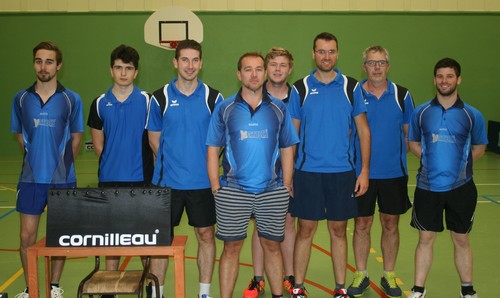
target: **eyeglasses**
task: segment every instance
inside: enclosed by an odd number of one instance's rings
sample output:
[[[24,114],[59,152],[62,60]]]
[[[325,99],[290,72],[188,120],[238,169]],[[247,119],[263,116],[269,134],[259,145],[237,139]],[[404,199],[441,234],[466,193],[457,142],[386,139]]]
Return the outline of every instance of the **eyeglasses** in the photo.
[[[383,67],[389,64],[388,61],[384,60],[369,60],[365,62],[366,65],[370,67],[374,67],[376,65]]]
[[[336,50],[316,50],[315,52],[320,55],[323,56],[327,54],[328,53],[330,55],[334,55],[336,52]]]

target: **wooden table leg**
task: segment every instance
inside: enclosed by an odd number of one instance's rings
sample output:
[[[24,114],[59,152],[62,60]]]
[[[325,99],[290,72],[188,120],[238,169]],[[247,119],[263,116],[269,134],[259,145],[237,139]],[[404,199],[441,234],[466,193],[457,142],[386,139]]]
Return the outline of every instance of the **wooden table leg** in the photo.
[[[185,266],[184,258],[185,254],[184,252],[184,248],[180,249],[177,249],[174,254],[174,261],[175,271],[174,275],[176,287],[175,285],[175,297],[185,298],[185,269],[184,264]]]

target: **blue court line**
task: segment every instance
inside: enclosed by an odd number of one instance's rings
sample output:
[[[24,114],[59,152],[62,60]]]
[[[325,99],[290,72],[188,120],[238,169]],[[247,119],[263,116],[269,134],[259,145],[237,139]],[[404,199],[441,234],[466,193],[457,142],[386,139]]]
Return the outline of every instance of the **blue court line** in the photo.
[[[498,205],[500,205],[500,202],[491,198],[489,197],[491,196],[487,196],[483,195],[484,196],[480,196],[483,198],[494,203]],[[495,196],[497,195],[492,195]]]
[[[0,220],[6,217],[14,212],[15,212],[15,208],[12,209],[8,212],[5,214],[1,216],[0,215]]]

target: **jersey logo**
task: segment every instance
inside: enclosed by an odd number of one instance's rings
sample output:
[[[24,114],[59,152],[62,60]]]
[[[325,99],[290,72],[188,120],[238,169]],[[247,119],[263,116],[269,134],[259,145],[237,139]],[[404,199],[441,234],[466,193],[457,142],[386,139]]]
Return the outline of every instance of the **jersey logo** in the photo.
[[[311,89],[310,95],[315,95],[319,94],[319,93],[316,88],[312,88],[314,89]]]
[[[178,100],[172,100],[169,106],[174,107],[175,106],[179,106]]]
[[[55,127],[56,121],[56,119],[41,119],[35,118],[33,119],[34,123],[34,127],[36,128],[40,126],[53,127]]]
[[[269,138],[268,130],[266,129],[258,131],[252,131],[240,130],[240,141],[243,141],[247,139],[265,139]]]
[[[107,102],[106,106],[109,107],[109,106],[113,106],[114,105],[110,102]]]

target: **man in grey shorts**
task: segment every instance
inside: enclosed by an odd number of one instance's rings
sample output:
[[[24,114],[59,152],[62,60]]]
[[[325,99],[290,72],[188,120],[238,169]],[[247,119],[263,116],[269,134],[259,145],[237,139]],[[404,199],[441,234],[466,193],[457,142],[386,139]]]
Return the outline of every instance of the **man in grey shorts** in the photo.
[[[284,103],[280,100],[270,98],[263,90],[266,73],[264,59],[259,53],[245,53],[239,60],[237,76],[243,84],[238,93],[221,103],[216,107],[211,120],[207,137],[207,166],[211,187],[215,197],[217,224],[216,238],[225,241],[219,268],[220,297],[225,298],[233,297],[233,291],[238,273],[240,252],[247,233],[248,223],[253,212],[264,252],[265,260],[265,267],[271,287],[272,297],[282,297],[282,275],[283,263],[279,244],[284,238],[285,217],[287,212],[292,181],[294,145],[299,141],[292,122]],[[219,152],[222,147],[226,147],[223,158],[224,175],[219,179]]]

